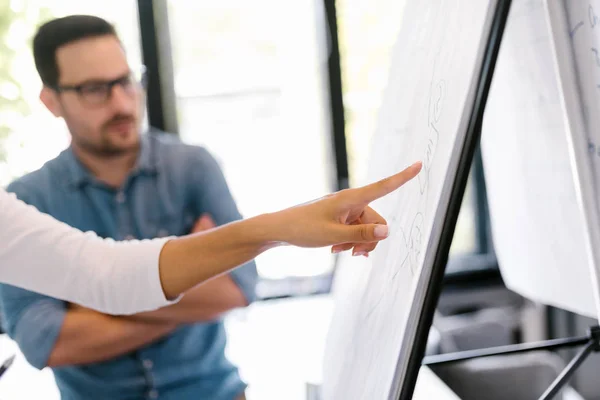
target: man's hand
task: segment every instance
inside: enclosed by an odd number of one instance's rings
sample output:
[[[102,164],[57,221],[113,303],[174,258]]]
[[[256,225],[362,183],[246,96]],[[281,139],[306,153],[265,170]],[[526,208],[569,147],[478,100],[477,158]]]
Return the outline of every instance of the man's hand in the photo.
[[[216,225],[214,221],[211,216],[207,213],[203,213],[198,219],[192,229],[190,233],[196,233],[206,231],[212,229],[216,227]]]
[[[367,205],[371,202],[394,191],[418,175],[422,166],[422,162],[418,162],[399,173],[363,187],[343,190],[332,194],[318,200],[291,208],[272,214],[275,226],[275,230],[279,229],[279,236],[285,238],[284,242],[293,245],[303,247],[317,247],[332,246],[332,252],[337,252],[352,249],[354,254],[367,256],[370,251],[374,250],[378,242],[388,236],[388,229],[386,220],[380,215]]]

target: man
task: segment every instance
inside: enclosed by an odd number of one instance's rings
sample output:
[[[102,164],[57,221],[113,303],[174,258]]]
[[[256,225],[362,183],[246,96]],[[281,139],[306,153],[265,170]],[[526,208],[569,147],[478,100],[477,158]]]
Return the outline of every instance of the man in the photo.
[[[217,163],[204,148],[189,146],[155,133],[139,135],[144,99],[142,81],[134,76],[113,27],[102,19],[90,16],[70,16],[48,22],[40,28],[34,39],[34,59],[43,84],[40,99],[53,114],[64,119],[72,137],[71,146],[40,169],[12,183],[8,189],[24,201],[68,224],[84,231],[94,231],[101,236],[119,239],[162,237],[206,230],[241,218]],[[30,363],[37,368],[51,367],[63,399],[243,399],[245,386],[236,369],[225,357],[226,334],[221,319],[224,313],[252,302],[257,275],[253,262],[188,291],[179,302],[158,310],[125,317],[110,316],[8,285],[0,287],[0,298],[5,329],[17,343]]]

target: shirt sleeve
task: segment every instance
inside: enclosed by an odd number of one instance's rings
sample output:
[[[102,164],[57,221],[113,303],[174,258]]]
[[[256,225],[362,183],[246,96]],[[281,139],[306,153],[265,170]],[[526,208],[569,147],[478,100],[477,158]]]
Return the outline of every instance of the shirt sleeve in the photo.
[[[1,282],[112,314],[129,314],[158,308],[173,303],[165,297],[159,277],[159,257],[164,245],[170,238],[124,242],[117,242],[111,239],[102,239],[92,232],[84,233],[43,213],[17,199],[14,195],[0,189],[0,278]]]
[[[41,369],[47,366],[49,358],[58,338],[67,310],[66,305],[64,301],[45,296],[38,293],[29,291],[10,285],[0,285],[0,306],[2,318],[2,325],[10,337],[16,341],[20,349],[29,363],[36,368]]]
[[[205,149],[200,147],[198,152],[194,161],[198,167],[193,169],[195,179],[194,186],[195,194],[194,198],[199,211],[209,213],[217,225],[223,225],[243,218],[236,205],[227,183],[224,175],[219,165],[213,156]],[[256,285],[258,280],[258,276],[255,262],[251,261],[231,271],[229,275],[240,289],[244,295],[248,304],[256,300]]]

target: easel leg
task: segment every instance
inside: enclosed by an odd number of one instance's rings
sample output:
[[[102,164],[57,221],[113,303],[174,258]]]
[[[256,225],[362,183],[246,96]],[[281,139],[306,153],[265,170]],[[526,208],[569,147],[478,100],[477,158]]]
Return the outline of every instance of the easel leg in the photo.
[[[576,370],[594,350],[598,344],[591,339],[586,346],[579,352],[565,368],[543,395],[538,400],[552,400],[556,395],[568,381]]]
[[[590,339],[589,335],[581,337],[554,339],[538,342],[509,345],[494,347],[486,349],[479,349],[428,356],[423,359],[422,365],[434,366],[462,361],[478,358],[492,356],[513,354],[538,350],[553,350],[584,345],[588,343]]]

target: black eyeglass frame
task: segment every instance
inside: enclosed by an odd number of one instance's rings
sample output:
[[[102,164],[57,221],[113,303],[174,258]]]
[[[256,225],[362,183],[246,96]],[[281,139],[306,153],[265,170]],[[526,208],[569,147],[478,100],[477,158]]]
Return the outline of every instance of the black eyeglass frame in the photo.
[[[127,74],[113,80],[107,81],[96,81],[94,80],[75,85],[55,85],[50,87],[58,93],[62,93],[72,91],[76,93],[83,103],[89,106],[100,106],[106,103],[110,98],[113,91],[113,87],[119,85],[127,92],[132,89],[135,89],[133,85],[138,85],[144,91],[147,86],[147,72],[145,66],[140,66],[139,72],[131,70]],[[91,100],[94,96],[98,96],[97,99]]]

